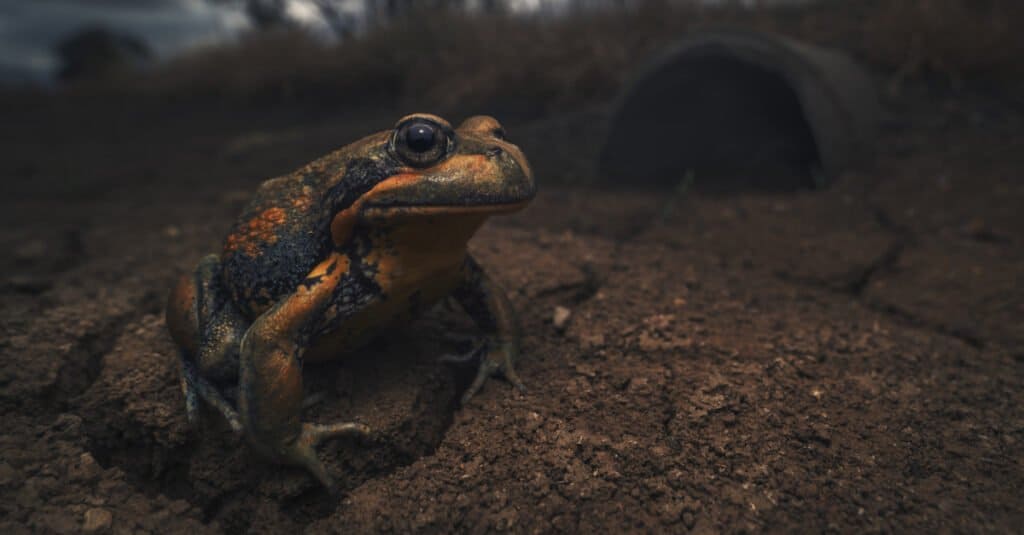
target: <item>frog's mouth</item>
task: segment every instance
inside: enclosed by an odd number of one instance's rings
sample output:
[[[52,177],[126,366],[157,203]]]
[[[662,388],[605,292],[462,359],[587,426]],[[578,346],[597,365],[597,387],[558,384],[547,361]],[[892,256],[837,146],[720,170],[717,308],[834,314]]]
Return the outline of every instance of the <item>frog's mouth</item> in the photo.
[[[432,215],[475,214],[490,215],[514,212],[525,207],[535,196],[536,190],[531,171],[518,149],[490,154],[457,154],[438,165],[428,169],[404,168],[398,173],[380,182],[364,195],[360,214],[365,218]]]
[[[482,204],[371,204],[363,208],[361,212],[364,218],[374,219],[385,217],[391,218],[452,215],[496,215],[513,213],[523,209],[529,204],[529,200],[515,202]]]

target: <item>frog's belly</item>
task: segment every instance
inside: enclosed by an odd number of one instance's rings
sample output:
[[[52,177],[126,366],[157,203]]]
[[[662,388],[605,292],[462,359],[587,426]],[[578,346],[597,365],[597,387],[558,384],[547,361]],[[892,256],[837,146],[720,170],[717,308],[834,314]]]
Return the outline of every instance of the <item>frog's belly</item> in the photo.
[[[362,307],[343,320],[338,327],[319,336],[305,354],[304,360],[314,362],[334,359],[361,347],[388,330],[409,322],[422,312],[451,293],[461,280],[461,273],[457,265],[443,269],[427,271],[412,278],[407,274],[399,279],[378,275],[376,279],[382,291]]]

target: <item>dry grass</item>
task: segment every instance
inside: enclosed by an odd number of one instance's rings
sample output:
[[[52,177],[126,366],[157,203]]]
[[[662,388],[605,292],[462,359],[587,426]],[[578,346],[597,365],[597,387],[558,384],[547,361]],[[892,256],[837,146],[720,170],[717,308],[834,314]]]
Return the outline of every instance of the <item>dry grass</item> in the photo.
[[[168,63],[143,76],[124,76],[78,87],[84,91],[114,91],[136,95],[210,97],[258,103],[316,100],[351,104],[378,100],[430,105],[439,109],[484,107],[497,101],[527,111],[544,112],[608,97],[616,91],[638,55],[649,52],[669,34],[645,20],[647,13],[636,13],[627,21],[611,14],[588,15],[574,21],[564,20],[549,22],[498,17],[474,18],[453,14],[400,22],[338,46],[323,46],[298,33],[276,33],[248,36],[236,44],[198,51]]]
[[[497,105],[528,113],[546,113],[611,97],[639,64],[688,30],[709,25],[741,26],[776,32],[844,49],[899,79],[937,73],[955,81],[971,77],[1020,78],[1021,39],[1013,23],[1023,11],[1020,0],[867,0],[859,2],[826,2],[824,6],[767,11],[685,8],[660,6],[624,13],[595,13],[552,21],[496,17],[474,18],[453,14],[413,17],[339,46],[324,46],[296,33],[252,35],[233,45],[199,51],[161,66],[144,76],[121,77],[79,87],[78,91],[146,95],[168,98],[206,97],[253,104],[309,102],[349,107],[378,102],[419,106],[442,111],[456,107],[466,111]]]

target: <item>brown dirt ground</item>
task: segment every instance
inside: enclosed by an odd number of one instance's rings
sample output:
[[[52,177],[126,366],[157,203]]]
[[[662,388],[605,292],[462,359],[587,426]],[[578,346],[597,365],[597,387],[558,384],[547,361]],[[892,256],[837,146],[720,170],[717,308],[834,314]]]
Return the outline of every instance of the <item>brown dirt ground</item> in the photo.
[[[371,440],[328,443],[321,451],[344,491],[333,500],[300,471],[266,464],[209,416],[199,434],[186,427],[173,350],[160,309],[171,280],[213,249],[258,180],[288,170],[347,140],[387,126],[401,113],[329,118],[301,115],[241,119],[226,112],[42,101],[9,108],[2,132],[4,178],[0,312],[0,533],[103,531],[115,532],[459,531],[571,532],[906,531],[1015,532],[1024,524],[1024,349],[1024,207],[1022,113],[998,100],[964,94],[952,99],[920,90],[894,102],[875,164],[845,175],[828,192],[666,198],[650,194],[547,187],[528,211],[488,224],[470,245],[485,267],[510,290],[526,332],[519,370],[531,389],[524,395],[494,380],[465,408],[456,403],[472,372],[436,364],[436,356],[463,348],[472,329],[460,314],[441,305],[420,322],[350,358],[309,370],[309,390],[326,396],[306,417],[314,421],[355,418],[374,427]],[[556,305],[573,311],[564,333],[551,324]]]

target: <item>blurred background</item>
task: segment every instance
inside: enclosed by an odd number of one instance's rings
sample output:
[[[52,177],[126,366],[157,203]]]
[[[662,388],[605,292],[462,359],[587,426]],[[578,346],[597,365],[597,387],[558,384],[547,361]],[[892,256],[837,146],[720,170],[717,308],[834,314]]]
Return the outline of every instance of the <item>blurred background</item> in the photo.
[[[6,126],[18,133],[7,139],[3,187],[14,192],[97,192],[123,180],[142,186],[164,170],[118,172],[159,147],[218,151],[218,158],[201,157],[176,173],[178,184],[270,176],[390,124],[408,111],[430,111],[457,120],[478,112],[503,120],[538,168],[543,183],[676,187],[690,175],[699,190],[816,188],[832,182],[843,170],[868,162],[877,128],[899,126],[892,102],[920,90],[942,100],[984,95],[1013,108],[1020,107],[1021,43],[1014,26],[1023,8],[1008,0],[785,1],[551,0],[137,0],[0,2],[0,70]],[[71,172],[69,159],[40,157],[60,146],[80,155]]]

